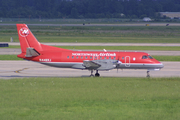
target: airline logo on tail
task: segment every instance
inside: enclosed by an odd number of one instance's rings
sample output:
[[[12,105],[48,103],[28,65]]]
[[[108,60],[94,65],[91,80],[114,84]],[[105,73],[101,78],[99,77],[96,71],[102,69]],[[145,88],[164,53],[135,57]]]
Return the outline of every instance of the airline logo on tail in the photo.
[[[29,35],[29,30],[26,28],[22,28],[19,30],[19,34],[23,37],[25,37]]]

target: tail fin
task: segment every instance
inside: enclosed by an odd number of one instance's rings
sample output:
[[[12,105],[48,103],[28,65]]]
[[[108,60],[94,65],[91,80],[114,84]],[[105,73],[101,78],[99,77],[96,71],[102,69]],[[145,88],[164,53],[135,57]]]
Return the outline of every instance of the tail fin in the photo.
[[[41,45],[29,29],[27,25],[25,24],[17,24],[17,30],[18,34],[21,47],[22,54],[27,54],[29,55],[25,57],[31,57],[35,55],[37,56],[39,53],[36,51],[42,51],[42,47]],[[36,52],[36,54],[33,53]]]

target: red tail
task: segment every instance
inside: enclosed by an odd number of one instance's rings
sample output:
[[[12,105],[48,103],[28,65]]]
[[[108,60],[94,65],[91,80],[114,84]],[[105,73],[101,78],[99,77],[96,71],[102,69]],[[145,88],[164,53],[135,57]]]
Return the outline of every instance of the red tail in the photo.
[[[29,29],[27,25],[25,24],[17,24],[17,29],[20,43],[21,47],[21,49],[22,53],[26,53],[27,48],[33,48],[38,51],[42,51],[42,49],[41,45]]]
[[[18,55],[18,57],[23,58],[29,57],[33,57],[41,55],[41,52],[50,51],[71,51],[66,49],[53,47],[52,46],[44,45],[38,42],[38,41],[29,29],[27,25],[25,24],[17,24],[17,30],[18,34],[21,47],[21,49],[22,53]]]

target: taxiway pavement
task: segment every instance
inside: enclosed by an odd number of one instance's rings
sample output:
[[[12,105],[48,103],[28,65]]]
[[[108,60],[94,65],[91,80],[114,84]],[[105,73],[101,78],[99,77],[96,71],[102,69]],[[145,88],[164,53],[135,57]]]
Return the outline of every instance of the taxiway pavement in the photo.
[[[0,79],[5,79],[20,78],[39,77],[89,77],[90,73],[90,71],[86,70],[81,70],[65,68],[58,68],[46,66],[35,62],[27,61],[0,61]],[[152,77],[180,77],[180,62],[161,62],[163,63],[165,67],[159,71],[150,71],[151,78]],[[123,70],[119,69],[117,73],[117,70],[115,69],[108,71],[99,71],[101,77],[146,77],[146,74],[147,70]]]

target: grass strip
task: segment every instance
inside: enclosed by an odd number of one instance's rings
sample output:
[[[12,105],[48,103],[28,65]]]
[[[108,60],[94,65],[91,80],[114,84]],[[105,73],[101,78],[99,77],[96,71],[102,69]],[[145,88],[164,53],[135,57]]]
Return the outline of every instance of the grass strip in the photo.
[[[68,49],[72,49],[85,50],[104,50],[102,49],[111,50],[151,50],[166,51],[180,51],[180,47],[178,46],[54,46],[57,47]],[[13,46],[11,45],[7,48],[20,48],[20,46]],[[74,43],[69,43],[72,44]]]
[[[180,56],[153,56],[156,60],[161,61],[180,61]]]
[[[22,59],[17,57],[17,55],[0,55],[0,60],[24,60]]]
[[[106,42],[117,43],[180,43],[180,28],[177,26],[148,26],[148,27],[144,25],[145,26],[60,26],[33,26],[29,25],[30,28],[34,34],[38,39],[41,42],[84,42],[88,43],[89,42],[93,43],[97,42],[108,43]],[[17,30],[16,26],[10,26],[6,25],[8,26],[0,26],[0,34],[1,38],[0,41],[3,42],[9,42],[11,37],[13,37],[14,42],[18,42],[18,37]]]
[[[180,43],[180,37],[178,36],[153,36],[152,34],[148,36],[136,35],[134,35],[134,34],[130,36],[129,34],[125,35],[111,35],[111,36],[106,33],[103,35],[97,33],[90,35],[80,35],[72,34],[72,36],[69,32],[65,35],[58,34],[56,35],[48,35],[51,33],[40,35],[34,34],[40,43],[41,42],[45,42],[60,43],[58,42],[67,43],[74,43],[78,42],[79,43]],[[16,34],[0,34],[1,38],[0,39],[1,42],[10,42],[11,37],[12,37],[14,42],[19,42],[18,35]]]
[[[30,120],[38,120],[42,119],[44,120],[67,119],[73,119],[83,120],[87,119],[100,120],[120,119],[143,120],[156,120],[160,119],[167,120],[176,120],[180,119],[180,93],[180,78],[106,78],[100,77],[102,78],[27,78],[7,80],[0,80],[0,118],[3,120],[19,120],[23,119]]]
[[[88,50],[104,50],[102,49],[111,50],[151,50],[166,51],[180,51],[180,47],[178,46],[56,46],[58,47],[68,49],[73,49]]]
[[[180,61],[180,56],[152,56],[159,61]],[[17,57],[17,55],[0,55],[0,60],[24,60],[22,59]]]

